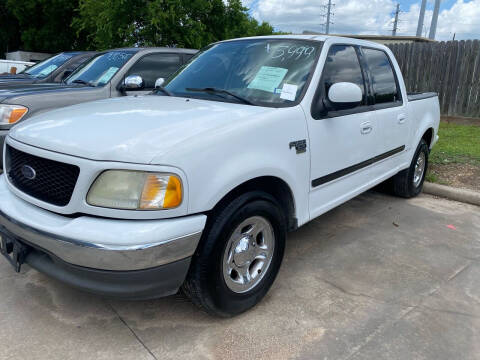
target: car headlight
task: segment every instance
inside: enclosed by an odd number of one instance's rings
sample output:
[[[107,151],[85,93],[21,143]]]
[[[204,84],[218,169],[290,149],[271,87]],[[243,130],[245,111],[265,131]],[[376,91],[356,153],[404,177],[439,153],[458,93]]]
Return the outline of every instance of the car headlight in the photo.
[[[0,124],[4,125],[8,124],[12,124],[17,122],[28,112],[28,108],[23,106],[17,105],[0,105]]]
[[[122,170],[109,170],[102,173],[95,181],[88,192],[87,199],[88,204],[95,206],[119,209],[138,210],[150,210],[169,209],[177,207],[182,203],[182,184],[180,178],[176,175],[172,174]]]

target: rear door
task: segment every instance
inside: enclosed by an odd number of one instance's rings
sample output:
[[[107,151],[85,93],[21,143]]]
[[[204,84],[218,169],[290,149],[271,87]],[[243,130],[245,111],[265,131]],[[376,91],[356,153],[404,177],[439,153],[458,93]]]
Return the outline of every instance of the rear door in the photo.
[[[400,164],[402,158],[401,153],[405,152],[411,119],[408,116],[406,105],[406,101],[402,100],[402,95],[397,76],[392,63],[386,52],[380,49],[362,47],[361,49],[366,66],[368,69],[372,89],[376,120],[382,134],[380,142],[381,146],[379,156],[384,156],[386,161],[382,165],[386,171]]]
[[[369,102],[369,88],[365,72],[361,65],[359,49],[353,45],[336,44],[330,47],[317,90],[313,100],[310,114],[307,114],[311,154],[311,170],[310,213],[312,218],[347,200],[368,187],[369,182],[379,176],[376,166],[372,161],[380,152],[381,135],[373,109]],[[343,108],[334,108],[328,99],[328,91],[332,84],[339,82],[348,82],[356,84],[361,88],[363,95],[363,101],[358,106]]]

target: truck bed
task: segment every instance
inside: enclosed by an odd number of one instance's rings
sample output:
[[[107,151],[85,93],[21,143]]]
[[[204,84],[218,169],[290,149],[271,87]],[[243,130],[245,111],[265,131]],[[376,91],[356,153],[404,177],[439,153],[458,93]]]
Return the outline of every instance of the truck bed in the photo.
[[[434,92],[426,92],[422,93],[407,93],[407,97],[409,102],[425,99],[438,96],[438,93]]]

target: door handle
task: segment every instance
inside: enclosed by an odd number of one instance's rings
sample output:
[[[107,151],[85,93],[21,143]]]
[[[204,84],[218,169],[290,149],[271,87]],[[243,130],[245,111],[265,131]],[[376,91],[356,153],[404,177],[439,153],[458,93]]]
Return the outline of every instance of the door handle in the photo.
[[[361,124],[361,134],[365,134],[364,135],[368,134],[372,132],[373,128],[370,122],[366,122]]]
[[[402,114],[400,115],[399,115],[397,119],[398,119],[398,123],[401,124],[405,123],[406,119],[406,115]]]

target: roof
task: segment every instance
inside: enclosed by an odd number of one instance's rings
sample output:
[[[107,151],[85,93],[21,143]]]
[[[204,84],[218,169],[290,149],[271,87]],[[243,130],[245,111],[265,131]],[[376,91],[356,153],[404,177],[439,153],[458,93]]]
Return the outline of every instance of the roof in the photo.
[[[276,35],[260,36],[240,38],[232,39],[221,41],[218,43],[224,42],[244,40],[265,39],[289,39],[306,40],[323,42],[331,39],[337,42],[344,42],[353,43],[357,45],[365,46],[369,46],[379,48],[385,48],[383,45],[376,42],[360,39],[362,38],[349,38],[344,36],[326,35],[320,35],[312,34],[308,35],[304,34],[300,35],[290,34],[292,35]]]
[[[60,53],[61,54],[69,54],[73,56],[88,54],[93,54],[97,52],[95,51],[65,51]]]
[[[291,34],[289,35],[272,35],[258,36],[248,37],[229,39],[218,42],[226,42],[240,40],[261,39],[296,39],[305,40],[324,41],[331,36],[323,35],[312,35],[314,34],[306,35],[299,35]]]
[[[337,34],[333,34],[330,36],[353,38],[357,39],[372,40],[372,41],[379,40],[401,41],[422,42],[435,42],[435,40],[423,37],[411,36],[403,36],[381,35],[377,35],[355,34],[343,35]],[[324,36],[326,35],[318,33],[311,31],[304,31],[302,35],[313,36]]]
[[[195,49],[176,48],[172,47],[127,47],[125,48],[117,48],[104,50],[103,52],[116,51],[129,51],[138,52],[145,51],[143,52],[161,51],[159,52],[182,53],[193,54],[199,51]]]

